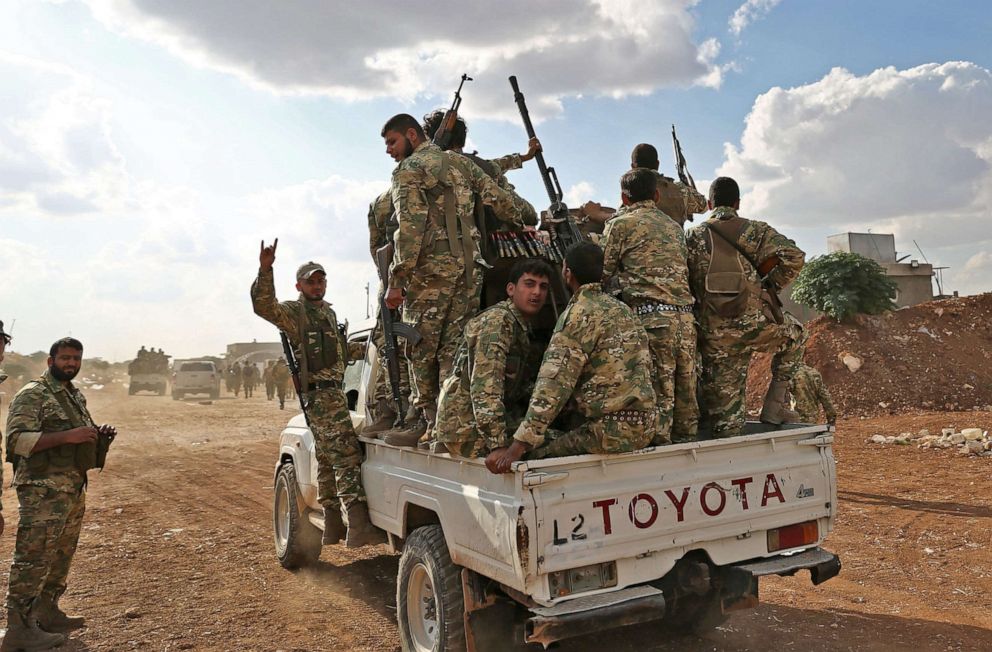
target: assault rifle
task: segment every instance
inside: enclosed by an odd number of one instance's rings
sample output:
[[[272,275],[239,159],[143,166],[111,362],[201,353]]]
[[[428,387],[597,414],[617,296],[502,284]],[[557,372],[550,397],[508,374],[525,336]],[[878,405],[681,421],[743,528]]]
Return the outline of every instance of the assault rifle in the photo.
[[[285,331],[280,330],[280,335],[288,366],[290,370],[296,394],[298,398],[308,428],[311,427],[308,411],[308,406],[304,397],[300,375],[300,368],[294,352],[287,335]]]
[[[696,186],[693,178],[687,168],[687,164],[679,141],[676,134],[675,126],[673,123],[672,128],[672,135],[675,161],[678,175],[681,183],[689,186],[695,190]],[[690,219],[691,222],[691,214]]]
[[[405,426],[405,415],[406,411],[400,389],[400,366],[399,362],[397,337],[402,337],[415,346],[422,338],[419,332],[408,324],[396,321],[392,310],[387,307],[385,300],[386,289],[389,283],[389,268],[391,264],[394,250],[393,244],[389,243],[376,251],[376,263],[379,273],[381,284],[379,299],[380,316],[382,322],[384,345],[381,352],[387,363],[387,369],[393,400],[396,406],[398,417],[398,426]]]
[[[549,210],[550,222],[554,227],[556,236],[561,240],[561,248],[564,253],[569,247],[584,240],[583,235],[572,218],[567,207],[563,201],[563,193],[554,168],[546,165],[542,152],[538,151],[535,156],[539,170],[551,203]],[[519,89],[516,77],[510,76],[509,81],[514,93],[514,99],[520,112],[528,138],[537,138],[523,95]]]
[[[451,143],[452,133],[458,116],[458,112],[462,100],[460,93],[463,86],[466,81],[472,81],[472,78],[465,74],[461,75],[461,81],[455,93],[453,102],[451,108],[446,111],[440,125],[434,135],[432,142],[443,150],[449,149]]]

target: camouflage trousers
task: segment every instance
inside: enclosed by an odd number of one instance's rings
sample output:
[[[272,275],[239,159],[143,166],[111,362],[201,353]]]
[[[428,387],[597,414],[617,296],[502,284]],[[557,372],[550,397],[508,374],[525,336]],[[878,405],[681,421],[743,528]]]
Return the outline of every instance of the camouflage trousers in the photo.
[[[346,397],[341,389],[320,389],[305,393],[311,429],[314,437],[317,466],[318,500],[323,505],[337,506],[338,500],[344,509],[356,501],[365,501],[365,494],[361,484],[361,466],[362,456],[359,442],[352,423]]]
[[[423,339],[416,345],[405,343],[404,349],[409,367],[412,406],[427,411],[428,420],[433,421],[441,383],[451,373],[454,357],[462,338],[467,321],[478,312],[480,303],[481,275],[477,273],[472,289],[468,287],[463,274],[451,277],[430,276],[409,287],[403,310],[403,322],[415,327]]]
[[[85,492],[71,493],[33,485],[19,485],[17,491],[19,506],[19,520],[10,574],[6,607],[23,615],[29,612],[35,600],[39,597],[56,602],[66,590],[66,582],[79,537],[85,509]]]
[[[376,406],[381,402],[393,404],[392,390],[389,380],[387,359],[383,353],[385,341],[381,318],[379,317],[373,333],[373,341],[379,354],[378,359],[380,366],[379,380],[376,384],[373,397],[373,401]],[[400,395],[406,400],[411,394],[409,367],[407,359],[402,353],[403,349],[399,348],[398,355],[400,378]],[[401,338],[400,347],[404,346]]]
[[[564,432],[547,430],[545,442],[527,455],[527,459],[538,459],[585,454],[625,453],[647,447],[656,435],[658,430],[657,423],[651,419],[645,423],[623,422],[604,419],[592,419],[574,429]]]
[[[271,381],[265,382],[266,395],[268,400],[272,400],[275,395],[275,383]]]
[[[696,333],[695,318],[691,313],[663,313],[667,321],[665,325],[646,330],[651,356],[655,366],[653,377],[659,412],[659,431],[652,442],[656,445],[695,440],[698,428],[699,412],[696,396]]]
[[[699,345],[702,363],[699,403],[702,427],[709,429],[715,438],[738,436],[742,432],[746,417],[746,384],[751,355],[756,352],[774,353],[771,365],[772,380],[790,382],[803,355],[803,327],[789,314],[785,322],[781,325],[766,321],[755,329],[738,331],[701,328],[701,332],[719,337],[701,338]]]
[[[276,382],[275,385],[275,391],[276,395],[280,402],[284,402],[287,396],[288,383],[284,382]]]

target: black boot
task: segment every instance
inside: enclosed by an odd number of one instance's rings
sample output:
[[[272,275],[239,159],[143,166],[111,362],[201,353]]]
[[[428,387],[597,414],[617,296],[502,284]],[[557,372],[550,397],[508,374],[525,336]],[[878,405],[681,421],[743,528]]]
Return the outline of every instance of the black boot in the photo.
[[[346,528],[342,518],[341,510],[337,505],[325,504],[323,509],[324,519],[324,527],[322,537],[322,545],[332,545],[337,543],[346,536]]]
[[[347,509],[348,524],[346,542],[347,547],[354,548],[366,545],[373,545],[385,543],[386,539],[385,532],[375,527],[369,519],[367,502],[355,500]]]

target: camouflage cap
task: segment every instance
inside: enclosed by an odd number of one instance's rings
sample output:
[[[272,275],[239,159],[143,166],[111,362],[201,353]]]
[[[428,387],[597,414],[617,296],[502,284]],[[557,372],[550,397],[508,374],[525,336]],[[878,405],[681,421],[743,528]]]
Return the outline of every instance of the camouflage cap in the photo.
[[[309,279],[315,272],[320,272],[326,274],[325,269],[319,264],[311,261],[300,266],[297,271],[297,280]]]

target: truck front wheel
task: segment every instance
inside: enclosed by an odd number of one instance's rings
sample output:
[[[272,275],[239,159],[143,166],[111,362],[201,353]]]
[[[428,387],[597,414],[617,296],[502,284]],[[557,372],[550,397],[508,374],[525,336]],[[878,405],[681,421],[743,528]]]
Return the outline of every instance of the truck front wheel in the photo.
[[[273,515],[274,539],[277,558],[284,568],[291,570],[312,564],[318,559],[321,551],[321,531],[311,523],[301,508],[295,467],[290,461],[280,467],[274,489]]]
[[[463,614],[464,604],[461,583],[461,568],[452,562],[440,525],[432,524],[415,529],[407,539],[399,564],[397,588],[397,612],[402,648],[405,652],[460,652],[466,649]]]

